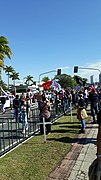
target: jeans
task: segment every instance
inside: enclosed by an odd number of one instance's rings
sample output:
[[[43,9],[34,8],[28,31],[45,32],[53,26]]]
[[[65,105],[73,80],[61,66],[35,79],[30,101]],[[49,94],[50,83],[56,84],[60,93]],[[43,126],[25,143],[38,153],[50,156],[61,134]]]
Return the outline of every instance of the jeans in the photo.
[[[6,112],[5,111],[4,104],[1,104],[2,113]]]
[[[21,112],[22,125],[22,129],[25,130],[28,126],[27,117],[27,113],[25,112]]]
[[[86,128],[86,124],[85,119],[81,119],[81,127],[82,125],[81,129],[84,130]]]
[[[16,120],[16,122],[18,122],[19,110],[19,108],[15,108],[14,111],[14,116]]]
[[[93,118],[93,120],[95,123],[97,119],[98,107],[98,102],[95,106],[91,105],[91,114]]]

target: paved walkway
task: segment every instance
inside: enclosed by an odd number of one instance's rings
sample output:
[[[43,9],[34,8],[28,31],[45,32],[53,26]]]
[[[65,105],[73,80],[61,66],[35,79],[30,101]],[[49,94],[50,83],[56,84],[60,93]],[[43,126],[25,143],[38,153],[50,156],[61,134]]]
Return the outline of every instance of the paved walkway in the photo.
[[[72,144],[72,148],[70,152],[65,156],[61,163],[54,171],[50,173],[49,178],[48,176],[47,180],[89,180],[88,175],[88,171],[89,167],[93,161],[96,157],[96,149],[97,151],[96,144],[96,139],[98,130],[98,126],[97,124],[93,124],[89,123],[86,128],[86,133],[84,134],[80,134],[76,142]]]

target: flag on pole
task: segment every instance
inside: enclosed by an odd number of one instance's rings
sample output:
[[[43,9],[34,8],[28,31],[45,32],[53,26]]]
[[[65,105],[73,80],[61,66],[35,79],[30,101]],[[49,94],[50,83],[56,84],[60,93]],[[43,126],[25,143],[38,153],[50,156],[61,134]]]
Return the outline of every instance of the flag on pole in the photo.
[[[51,85],[54,89],[55,90],[59,92],[61,89],[61,85],[55,81],[52,81],[52,85]]]
[[[41,85],[44,89],[49,90],[52,84],[52,83],[51,79],[50,81],[48,81],[44,83]]]

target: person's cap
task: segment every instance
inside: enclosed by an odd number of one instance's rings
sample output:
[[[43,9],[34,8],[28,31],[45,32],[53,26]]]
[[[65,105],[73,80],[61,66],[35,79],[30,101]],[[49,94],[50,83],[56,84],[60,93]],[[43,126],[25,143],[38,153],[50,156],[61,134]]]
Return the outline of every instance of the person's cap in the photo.
[[[92,88],[92,92],[96,92],[96,89],[94,88]]]

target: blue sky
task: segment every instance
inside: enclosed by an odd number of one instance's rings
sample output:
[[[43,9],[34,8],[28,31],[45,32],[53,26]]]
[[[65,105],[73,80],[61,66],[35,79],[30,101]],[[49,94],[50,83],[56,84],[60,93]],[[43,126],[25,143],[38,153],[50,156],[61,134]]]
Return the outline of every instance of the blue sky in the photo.
[[[88,68],[89,67],[101,69],[101,0],[37,0],[0,0],[0,35],[7,37],[10,42],[10,46],[14,54],[11,60],[5,59],[5,64],[10,65],[18,72],[20,73],[20,79],[22,79],[28,75],[32,75],[34,80],[39,81],[39,74],[49,71],[55,70],[58,68],[62,68],[62,73],[66,73],[72,76],[74,75],[73,70],[75,65],[82,67]],[[94,75],[95,80],[98,80],[99,71],[83,70],[79,70],[78,75],[85,77],[89,79],[89,75]],[[44,75],[53,78],[56,73],[51,73]],[[6,77],[7,76],[3,75],[4,80],[6,81]]]

